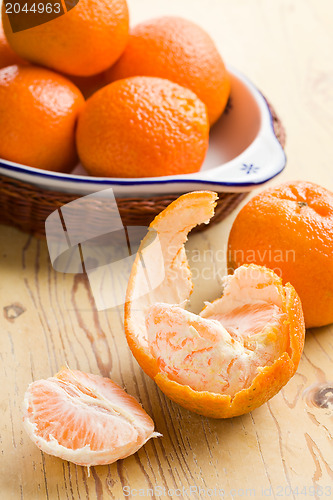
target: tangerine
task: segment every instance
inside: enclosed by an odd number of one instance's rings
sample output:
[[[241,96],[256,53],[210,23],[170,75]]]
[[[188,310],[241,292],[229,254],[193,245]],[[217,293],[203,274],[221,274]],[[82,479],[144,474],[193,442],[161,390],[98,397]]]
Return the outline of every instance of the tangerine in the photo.
[[[72,462],[78,465],[90,466],[108,464],[133,454],[147,442],[150,438],[160,436],[154,429],[154,423],[136,400],[117,385],[109,379],[100,376],[63,368],[56,375],[45,380],[39,380],[30,384],[24,398],[24,426],[30,438],[44,452]]]
[[[170,17],[166,16],[140,23],[130,31],[129,41],[123,54],[113,67],[108,70],[107,74],[110,81],[135,76],[148,76],[165,78],[191,90],[205,103],[207,107],[210,124],[214,124],[222,113],[227,103],[230,91],[230,80],[223,61],[213,41],[206,31],[196,24],[188,20],[178,17]]]
[[[239,267],[233,275],[225,277],[222,297],[207,305],[199,315],[185,311],[185,305],[192,291],[191,273],[186,256],[184,244],[189,231],[198,224],[207,223],[214,213],[216,194],[211,192],[193,192],[181,196],[156,217],[150,226],[148,234],[142,242],[132,269],[128,285],[125,308],[125,333],[131,350],[140,365],[168,397],[187,409],[209,417],[226,418],[250,412],[274,396],[293,376],[298,366],[304,343],[305,329],[301,303],[295,289],[289,283],[283,286],[282,281],[272,270],[252,264]],[[164,267],[164,280],[147,294],[141,293],[145,272],[152,276]],[[153,231],[157,233],[162,252],[154,254],[155,260],[143,260],[143,250],[149,243]]]
[[[33,11],[26,12],[22,11],[15,15],[18,20],[23,15],[25,20],[30,17],[32,28],[13,33],[4,4],[2,10],[2,15],[5,34],[10,45],[17,54],[28,61],[45,66],[63,73],[80,76],[88,76],[102,72],[112,65],[119,57],[125,48],[128,39],[129,23],[129,16],[126,0],[80,0],[73,8],[62,15],[42,24],[35,26],[35,15]]]

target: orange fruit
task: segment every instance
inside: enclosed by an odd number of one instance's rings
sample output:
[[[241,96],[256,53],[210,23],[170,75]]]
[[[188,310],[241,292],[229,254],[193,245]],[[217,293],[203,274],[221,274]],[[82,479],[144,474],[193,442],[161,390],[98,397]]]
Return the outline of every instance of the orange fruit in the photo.
[[[38,380],[29,385],[24,400],[24,426],[30,438],[44,452],[72,462],[78,465],[88,466],[108,464],[129,456],[134,453],[146,443],[150,438],[160,436],[154,429],[154,423],[136,400],[117,385],[109,379],[100,376],[63,368],[58,374],[45,380]]]
[[[108,72],[110,81],[135,76],[148,76],[166,78],[192,90],[206,104],[211,125],[215,123],[225,108],[230,92],[230,80],[223,61],[212,39],[201,27],[188,20],[177,17],[163,17],[149,20],[135,26],[130,32],[129,42],[124,52],[118,61]]]
[[[230,233],[228,252],[228,266],[231,272],[240,265],[253,262],[274,269],[282,278],[284,282],[290,282],[295,288],[302,302],[306,326],[310,328],[326,325],[333,322],[333,193],[314,183],[301,181],[287,183],[264,191],[250,200],[236,217]]]
[[[73,167],[77,161],[75,142],[75,128],[78,114],[84,103],[83,96],[74,84],[62,76],[48,70],[30,65],[26,66],[13,65],[0,70],[0,157],[15,162],[37,168],[56,171],[66,171]]]
[[[282,286],[282,280],[271,270],[258,265],[242,266],[224,280],[224,289],[222,297],[206,305],[198,316],[184,309],[193,287],[184,245],[190,230],[198,224],[207,223],[213,215],[217,194],[210,192],[193,192],[182,196],[172,203],[154,219],[140,247],[130,275],[125,304],[125,333],[131,350],[140,365],[166,395],[185,408],[203,415],[216,418],[227,418],[250,412],[274,396],[294,374],[298,366],[304,343],[305,328],[301,304],[295,289],[289,284]],[[164,268],[164,279],[147,293],[143,293],[145,275],[153,276]],[[148,252],[152,234],[157,235],[161,251]]]
[[[117,60],[125,48],[128,38],[129,18],[126,0],[80,0],[75,7],[64,14],[49,21],[34,27],[13,33],[3,5],[2,14],[5,33],[9,43],[14,51],[22,57],[34,63],[43,65],[64,73],[83,76],[87,76],[99,73],[105,70]],[[32,26],[34,23],[34,12],[22,13],[25,18],[30,15]],[[22,14],[16,14],[17,18]]]
[[[195,172],[199,170],[203,162],[208,146],[209,126],[205,106],[193,92],[167,80],[147,77],[134,77],[129,79],[119,80],[101,89],[89,98],[79,118],[77,132],[77,146],[80,159],[87,171],[94,175],[112,177],[146,177]]]
[[[0,21],[0,69],[4,67],[16,64],[23,64],[26,62],[18,56],[12,49],[9,44],[5,36],[1,20]]]

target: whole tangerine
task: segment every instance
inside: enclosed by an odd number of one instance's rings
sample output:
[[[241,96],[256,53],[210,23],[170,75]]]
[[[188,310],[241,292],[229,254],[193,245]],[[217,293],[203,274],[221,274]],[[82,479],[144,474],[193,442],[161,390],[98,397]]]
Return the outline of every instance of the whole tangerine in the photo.
[[[75,6],[62,15],[42,24],[34,26],[34,12],[30,11],[26,13],[22,11],[15,16],[31,17],[32,28],[21,30],[13,33],[4,4],[2,10],[2,15],[5,34],[10,45],[15,52],[23,58],[34,63],[49,67],[63,73],[80,76],[88,76],[102,72],[112,65],[119,57],[125,48],[128,39],[129,23],[129,16],[126,0],[80,0]]]
[[[79,117],[77,131],[77,148],[82,164],[90,174],[98,176],[115,177],[150,177],[195,172],[199,170],[203,162],[208,147],[209,125],[205,106],[193,92],[165,79],[146,77],[134,77],[117,81],[102,88],[89,98],[85,107]]]
[[[81,93],[74,84],[64,77],[49,70],[31,65],[23,66],[13,65],[0,70],[0,158],[37,168],[55,171],[67,171],[74,166],[77,161],[77,156],[75,142],[75,130],[78,114],[84,104],[84,99]]]
[[[295,181],[271,188],[260,193],[249,201],[238,214],[231,229],[228,245],[228,266],[231,272],[244,263],[256,263],[273,269],[282,277],[284,282],[290,282],[296,290],[301,300],[307,327],[319,327],[333,322],[333,193],[314,183],[302,181]]]
[[[135,76],[148,76],[166,78],[192,90],[207,106],[210,124],[214,124],[222,113],[227,103],[230,91],[230,80],[223,61],[213,41],[206,31],[196,24],[188,20],[178,17],[170,17],[166,16],[140,23],[130,31],[129,41],[123,54],[113,67],[108,71],[108,77],[110,81]]]

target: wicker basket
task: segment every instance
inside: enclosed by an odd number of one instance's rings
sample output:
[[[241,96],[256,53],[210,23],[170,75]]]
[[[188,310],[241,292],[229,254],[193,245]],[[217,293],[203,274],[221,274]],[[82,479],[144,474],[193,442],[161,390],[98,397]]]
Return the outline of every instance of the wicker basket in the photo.
[[[41,189],[33,185],[0,174],[0,223],[14,226],[24,231],[39,236],[45,236],[45,219],[56,209],[80,197],[80,195]],[[168,195],[145,198],[117,198],[117,202],[122,221],[125,226],[133,226],[137,225],[146,226],[152,221],[157,214],[179,196],[179,194]],[[221,192],[219,196],[214,216],[210,223],[219,222],[224,218],[243,200],[247,193],[227,193]],[[285,132],[283,126],[274,109],[270,106],[276,135],[283,148],[285,144]],[[93,217],[99,217],[97,204],[93,211]],[[208,225],[202,224],[196,230],[204,230]]]

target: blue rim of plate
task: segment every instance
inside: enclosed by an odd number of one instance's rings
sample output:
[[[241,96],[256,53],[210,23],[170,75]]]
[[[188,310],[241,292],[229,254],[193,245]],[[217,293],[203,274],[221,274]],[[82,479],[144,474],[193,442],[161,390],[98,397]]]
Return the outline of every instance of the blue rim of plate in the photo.
[[[228,70],[243,80],[264,102],[270,117],[271,130],[281,150],[282,156],[281,164],[275,168],[274,173],[263,180],[256,180],[245,182],[217,181],[206,179],[198,179],[187,177],[185,178],[173,177],[169,179],[161,179],[157,178],[146,180],[142,179],[124,179],[120,180],[116,178],[100,178],[70,174],[52,173],[32,167],[18,165],[8,160],[0,159],[0,166],[6,170],[28,174],[34,177],[38,177],[53,180],[86,184],[94,184],[98,186],[104,185],[109,187],[116,186],[132,186],[176,184],[185,184],[212,185],[224,187],[232,187],[239,188],[244,187],[259,186],[273,179],[283,171],[286,165],[287,158],[284,150],[276,136],[273,123],[273,117],[266,98],[258,88],[242,73],[228,66]],[[250,144],[242,154],[248,150],[251,146]]]

